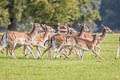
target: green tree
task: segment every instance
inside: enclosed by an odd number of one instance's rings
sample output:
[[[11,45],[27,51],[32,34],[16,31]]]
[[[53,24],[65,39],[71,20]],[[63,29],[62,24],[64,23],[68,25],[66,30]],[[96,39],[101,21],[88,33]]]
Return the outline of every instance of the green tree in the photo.
[[[97,20],[95,19],[101,20],[101,17],[99,13],[99,8],[100,7],[96,6],[99,4],[98,1],[92,0],[79,0],[80,5],[79,3],[80,11],[80,16],[78,20],[77,21],[77,22],[82,23],[88,24],[87,25],[92,32],[96,31],[98,29],[97,26],[94,21]],[[97,3],[97,5],[95,4]],[[82,4],[81,5],[81,3],[82,3]]]
[[[0,23],[7,25],[9,30],[16,30],[18,25],[16,24],[21,22],[28,23],[33,22],[46,23],[50,23],[57,24],[59,22],[63,24],[67,23],[67,24],[71,25],[77,20],[79,20],[81,22],[86,22],[90,20],[94,20],[99,17],[98,14],[99,13],[95,10],[89,9],[89,5],[90,1],[88,0],[4,0],[0,0],[0,11],[4,13],[0,13],[1,16],[2,14],[2,18],[0,15]],[[84,9],[85,11],[85,12],[83,11]]]
[[[76,0],[34,0],[33,2],[29,4],[28,9],[29,7],[28,12],[29,13],[31,14],[28,14],[32,17],[33,17],[34,20],[41,23],[57,23],[59,22],[64,24],[65,23],[72,24],[74,21],[75,20],[79,17],[79,12],[78,1]]]
[[[9,17],[9,13],[7,8],[5,7],[10,3],[6,0],[0,0],[0,22],[1,26],[8,26],[6,25],[10,24]]]

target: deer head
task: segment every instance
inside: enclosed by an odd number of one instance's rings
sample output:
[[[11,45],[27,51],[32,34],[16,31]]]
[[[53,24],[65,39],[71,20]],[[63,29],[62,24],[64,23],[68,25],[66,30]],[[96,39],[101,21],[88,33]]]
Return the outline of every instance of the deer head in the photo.
[[[89,32],[90,31],[86,25],[87,24],[77,24],[81,27],[83,27],[83,29],[85,32]]]
[[[112,31],[109,27],[105,26],[102,24],[101,25],[106,32],[112,32]]]
[[[108,27],[105,28],[106,32],[112,32],[112,30]]]

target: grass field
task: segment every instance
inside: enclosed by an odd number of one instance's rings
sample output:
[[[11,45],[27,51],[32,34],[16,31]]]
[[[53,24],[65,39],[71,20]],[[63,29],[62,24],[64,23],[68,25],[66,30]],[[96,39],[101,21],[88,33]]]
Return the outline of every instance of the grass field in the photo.
[[[26,59],[22,53],[22,48],[19,49],[15,51],[15,56],[16,54],[17,59],[12,59],[10,55],[7,58],[4,53],[0,55],[0,80],[120,80],[120,58],[116,60],[114,59],[116,54],[116,50],[118,45],[118,38],[120,35],[120,34],[109,34],[101,45],[101,56],[104,57],[104,60],[102,60],[95,58],[95,55],[90,52],[85,52],[84,59],[83,61],[80,60],[76,58],[75,57],[74,55],[70,55],[70,58],[64,60],[63,58],[54,60],[48,60],[47,55],[46,53],[45,57],[41,60],[34,60],[30,54],[30,59]]]

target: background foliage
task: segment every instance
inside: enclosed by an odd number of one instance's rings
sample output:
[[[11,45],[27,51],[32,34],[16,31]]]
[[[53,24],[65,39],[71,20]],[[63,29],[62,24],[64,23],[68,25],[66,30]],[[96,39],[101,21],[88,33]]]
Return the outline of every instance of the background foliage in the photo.
[[[89,27],[93,29],[92,26],[95,26],[94,20],[98,19],[100,20],[101,18],[99,14],[98,8],[94,7],[96,3],[95,0],[4,0],[0,0],[0,20],[1,26],[8,26],[8,29],[11,30],[18,30],[20,25],[23,24],[28,24],[32,22],[46,23],[51,24],[57,24],[59,21],[62,24],[66,24],[73,25],[73,27],[77,27],[76,26],[79,21],[79,23],[94,24],[90,27],[88,24]],[[28,26],[27,28],[29,28]],[[25,26],[24,27],[25,29]],[[96,28],[95,29],[96,31]]]

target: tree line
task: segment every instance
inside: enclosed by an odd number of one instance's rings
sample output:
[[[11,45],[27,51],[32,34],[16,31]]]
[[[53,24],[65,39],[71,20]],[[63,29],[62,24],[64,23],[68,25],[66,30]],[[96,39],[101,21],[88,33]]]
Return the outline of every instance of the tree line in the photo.
[[[85,23],[89,25],[92,31],[93,30],[97,30],[97,27],[91,27],[96,25],[94,21],[97,19],[97,20],[101,20],[100,13],[99,15],[99,10],[97,9],[95,0],[0,0],[0,26],[4,26],[9,30],[17,30],[19,25],[17,25],[22,23],[26,24],[30,24],[32,22],[44,23],[51,24],[55,24],[59,23],[63,24],[67,24],[74,27],[75,28],[77,28],[77,23]],[[26,27],[25,24],[24,27]]]

